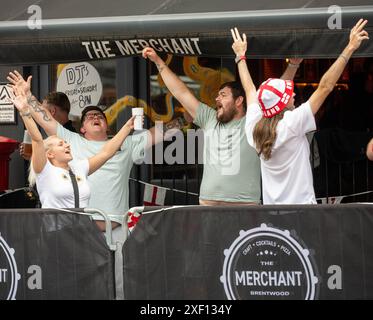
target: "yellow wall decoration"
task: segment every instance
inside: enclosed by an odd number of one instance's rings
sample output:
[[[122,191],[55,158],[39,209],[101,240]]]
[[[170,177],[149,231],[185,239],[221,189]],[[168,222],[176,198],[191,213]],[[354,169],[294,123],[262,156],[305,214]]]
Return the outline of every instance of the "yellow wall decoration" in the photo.
[[[220,70],[216,70],[211,68],[200,66],[198,62],[198,57],[185,57],[183,61],[183,66],[185,74],[190,78],[201,84],[200,85],[200,100],[210,106],[215,106],[215,99],[219,90],[219,87],[224,83],[229,81],[233,81],[236,79],[233,75],[228,69],[224,68]]]

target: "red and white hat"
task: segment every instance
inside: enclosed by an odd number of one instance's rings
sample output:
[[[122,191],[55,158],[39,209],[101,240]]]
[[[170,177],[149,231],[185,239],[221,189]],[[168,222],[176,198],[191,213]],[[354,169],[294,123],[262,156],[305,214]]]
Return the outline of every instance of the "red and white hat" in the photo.
[[[293,94],[294,88],[294,84],[292,80],[288,80],[276,79],[270,78],[261,84],[258,91],[258,99],[261,106],[262,112],[264,117],[270,118],[281,112],[285,108]]]

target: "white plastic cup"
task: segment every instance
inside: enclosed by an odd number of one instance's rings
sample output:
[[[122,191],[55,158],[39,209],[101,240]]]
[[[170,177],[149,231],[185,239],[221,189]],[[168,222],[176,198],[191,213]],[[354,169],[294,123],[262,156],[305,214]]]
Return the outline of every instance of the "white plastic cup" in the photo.
[[[142,108],[132,108],[132,116],[136,116],[134,122],[134,130],[143,130],[143,119],[144,109]]]
[[[24,147],[24,155],[26,156],[31,157],[32,153],[32,140],[27,130],[25,130],[24,133],[23,141]]]

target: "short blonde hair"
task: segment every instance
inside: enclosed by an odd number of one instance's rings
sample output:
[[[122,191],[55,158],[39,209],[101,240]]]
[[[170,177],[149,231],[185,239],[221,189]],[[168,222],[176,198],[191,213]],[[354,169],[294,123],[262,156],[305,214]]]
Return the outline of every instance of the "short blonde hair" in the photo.
[[[33,168],[32,163],[32,159],[31,159],[29,167],[28,181],[30,186],[34,186],[36,183],[36,174]],[[55,138],[59,138],[55,135],[52,135],[47,138],[43,140],[44,148],[46,153],[52,146],[53,148],[53,142],[52,142]],[[49,161],[48,159],[47,161]]]

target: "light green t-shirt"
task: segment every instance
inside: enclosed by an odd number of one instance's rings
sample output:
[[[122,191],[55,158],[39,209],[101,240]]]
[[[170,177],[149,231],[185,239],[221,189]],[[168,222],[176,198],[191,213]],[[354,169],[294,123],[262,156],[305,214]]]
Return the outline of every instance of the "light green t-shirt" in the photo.
[[[135,134],[127,137],[121,147],[121,151],[119,151],[98,170],[88,177],[88,181],[91,188],[91,196],[89,202],[89,207],[99,209],[107,213],[112,221],[122,223],[124,213],[128,211],[129,191],[129,184],[128,186],[130,172],[134,162],[143,159],[145,155],[145,150],[147,143],[147,131],[139,134]],[[72,154],[74,159],[84,159],[89,158],[98,153],[102,148],[106,141],[90,141],[76,133],[74,133],[58,125],[57,132],[57,136],[66,141],[71,145]],[[98,220],[102,220],[101,216],[93,217]]]
[[[260,161],[255,150],[248,143],[245,134],[245,117],[238,120],[233,120],[224,124],[219,124],[216,118],[216,111],[204,104],[202,102],[198,108],[196,117],[193,122],[204,130],[204,165],[203,176],[200,191],[200,199],[231,202],[259,202],[261,193],[260,188]]]

